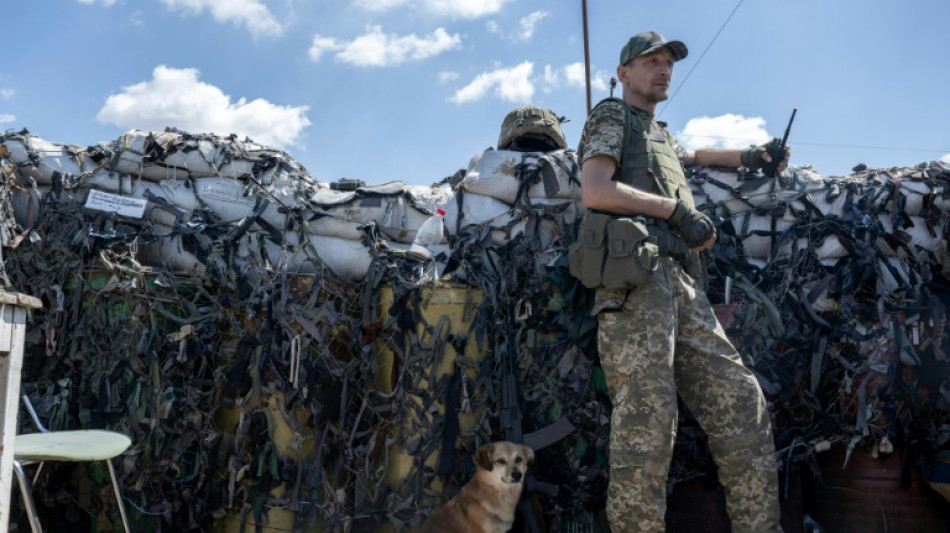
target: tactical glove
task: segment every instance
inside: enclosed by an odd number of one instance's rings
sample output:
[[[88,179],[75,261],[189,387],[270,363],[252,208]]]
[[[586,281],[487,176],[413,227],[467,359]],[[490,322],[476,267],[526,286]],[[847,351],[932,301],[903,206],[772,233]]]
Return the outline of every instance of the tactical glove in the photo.
[[[767,145],[760,145],[758,146],[751,146],[747,149],[740,152],[740,160],[743,167],[752,170],[756,170],[762,168],[766,163],[762,157],[767,151]]]
[[[711,219],[703,213],[690,207],[681,200],[677,200],[676,205],[671,215],[667,220],[670,225],[679,232],[689,248],[692,249],[701,246],[714,236],[715,232],[715,227]]]

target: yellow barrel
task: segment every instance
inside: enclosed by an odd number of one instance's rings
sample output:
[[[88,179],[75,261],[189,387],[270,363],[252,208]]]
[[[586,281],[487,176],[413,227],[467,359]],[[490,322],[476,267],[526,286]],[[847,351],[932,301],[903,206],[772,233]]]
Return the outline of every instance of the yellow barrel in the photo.
[[[483,297],[481,290],[454,282],[441,281],[423,289],[420,311],[425,321],[434,327],[445,319],[444,327],[440,333],[444,337],[450,334],[467,335]],[[436,470],[441,444],[428,457],[415,457],[397,443],[388,447],[385,475],[385,481],[393,491],[398,492],[416,464]],[[400,372],[391,347],[381,341],[377,356],[378,374],[378,388],[385,393],[391,393]],[[429,367],[425,375],[403,376],[417,385],[428,383],[431,377],[434,382],[455,371],[457,355],[451,344],[446,344],[441,362],[436,366]],[[473,440],[472,432],[484,412],[484,408],[458,413],[460,430],[458,440],[454,443],[456,448]],[[380,289],[380,308],[379,319],[384,322],[390,318],[388,312],[394,301],[393,289],[387,286]],[[462,354],[476,363],[485,360],[486,350],[479,351],[477,341],[471,335]],[[416,327],[416,333],[420,343],[429,344],[435,340],[420,322]],[[444,398],[434,397],[434,411],[440,415],[445,413]],[[466,365],[464,372],[467,377],[474,379],[479,377],[475,365]],[[407,432],[414,431],[408,420],[399,427],[393,428],[390,432]],[[437,492],[442,490],[442,481],[435,476],[429,488]],[[405,400],[423,407],[423,399],[415,395],[407,395]],[[433,412],[427,409],[417,409],[416,413],[423,412],[429,424],[433,422]],[[486,394],[485,390],[466,390],[469,396],[474,397]],[[425,439],[439,439],[440,435],[405,435],[411,438],[419,436]],[[393,529],[385,526],[377,530],[383,532]],[[400,413],[401,416],[409,417],[408,413]]]
[[[285,396],[293,392],[289,389],[260,395],[259,406],[245,406],[245,417],[260,409],[267,417],[268,433],[278,457],[288,457],[296,461],[311,465],[315,456],[316,436],[314,429],[305,423],[310,415],[304,407],[283,411],[281,405],[285,403]],[[261,529],[263,533],[297,532],[302,533],[318,532],[323,530],[321,517],[317,511],[312,511],[315,516],[305,517],[303,529],[294,529],[294,521],[297,511],[286,508],[265,508],[265,523]],[[249,509],[249,502],[244,502],[244,508],[232,509],[224,516],[215,518],[212,530],[216,533],[238,533],[241,529],[242,514],[246,524],[245,531],[255,531],[256,523],[253,513]],[[214,414],[214,420],[219,432],[232,438],[237,434],[241,420],[241,411],[238,407],[230,408],[219,407]],[[288,291],[294,296],[299,296],[309,291],[314,277],[306,275],[290,275],[288,279]],[[280,483],[269,492],[270,498],[281,500],[288,489],[285,483]],[[257,319],[244,317],[241,328],[246,332],[254,331],[257,326]],[[350,335],[338,332],[330,338],[331,348],[335,348],[337,344],[347,346],[349,342],[337,342],[336,337]],[[318,501],[323,498],[323,494],[300,495],[301,499],[311,498]],[[287,421],[288,417],[296,421],[293,425]],[[230,472],[219,472],[223,476],[229,476]],[[333,354],[348,357],[349,354]],[[330,295],[321,295],[325,300]],[[317,391],[310,391],[313,396]]]
[[[281,408],[281,404],[284,400],[282,392],[276,391],[270,394],[262,396],[260,408],[267,418],[269,432],[278,456],[292,458],[296,461],[313,459],[315,451],[315,441],[312,429],[303,424],[308,415],[305,409],[301,408],[287,414],[299,420],[299,433],[288,423]],[[281,508],[265,509],[266,523],[261,531],[265,533],[275,533],[295,531],[293,527],[295,514],[293,510]],[[234,435],[238,429],[241,416],[240,409],[236,408],[220,408],[215,412],[214,419],[218,430],[227,435]],[[215,533],[238,533],[241,529],[241,510],[233,510],[225,516],[216,520],[214,529]],[[270,490],[270,496],[278,499],[284,496],[287,488],[284,482]],[[249,511],[245,515],[246,531],[254,531],[256,524],[253,513]],[[318,519],[313,527],[295,530],[303,533],[322,531]],[[229,472],[224,472],[219,475],[229,476]]]

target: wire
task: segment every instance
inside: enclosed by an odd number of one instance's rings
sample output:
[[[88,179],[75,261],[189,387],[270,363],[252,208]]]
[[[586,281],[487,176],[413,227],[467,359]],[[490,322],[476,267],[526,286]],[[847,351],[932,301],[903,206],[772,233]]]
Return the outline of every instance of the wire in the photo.
[[[702,60],[708,51],[744,1],[745,0],[739,0],[738,3],[703,51],[698,60],[693,65],[683,80],[671,96],[665,103],[663,107],[657,115],[657,116],[661,115],[666,108],[686,83],[692,73]]]
[[[801,145],[823,147],[848,148],[876,150],[917,152],[934,153],[940,152],[943,153],[950,153],[950,148],[946,149],[930,149],[912,148],[890,147],[859,145],[828,143],[824,143],[800,141],[789,142],[790,145]],[[746,142],[755,142],[755,140],[720,136],[711,135],[691,134],[678,133],[675,137],[693,137]]]

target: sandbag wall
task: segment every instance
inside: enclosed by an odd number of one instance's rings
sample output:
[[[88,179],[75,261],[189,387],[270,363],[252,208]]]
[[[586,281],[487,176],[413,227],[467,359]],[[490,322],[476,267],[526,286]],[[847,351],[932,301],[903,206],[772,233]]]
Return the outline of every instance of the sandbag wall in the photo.
[[[436,473],[417,467],[403,487],[384,484],[386,448],[402,444],[393,429],[412,416],[398,396],[422,386],[409,374],[390,397],[379,394],[376,351],[400,335],[408,338],[400,357],[451,350],[445,339],[417,338],[407,333],[424,317],[417,311],[436,269],[486,295],[476,311],[471,342],[492,355],[530,336],[535,347],[520,359],[525,381],[526,432],[568,413],[583,430],[553,449],[586,473],[585,481],[566,482],[560,502],[579,513],[603,500],[606,420],[592,373],[592,352],[565,348],[574,344],[544,267],[570,242],[578,207],[577,170],[572,151],[547,154],[485,151],[457,174],[468,181],[421,187],[393,183],[347,190],[315,180],[287,154],[231,137],[133,131],[112,142],[83,147],[48,142],[24,131],[0,137],[5,285],[44,300],[45,305],[32,319],[23,387],[53,428],[109,427],[131,435],[134,445],[118,468],[132,515],[142,530],[205,529],[226,520],[260,524],[289,509],[295,528],[341,530],[354,524],[419,524],[443,494],[419,495]],[[500,438],[494,380],[498,357],[487,357],[467,389],[487,395],[469,402],[487,407],[474,435],[465,435],[445,487],[453,491],[468,474],[466,462],[477,445]],[[434,266],[409,259],[404,253],[417,228],[440,205],[445,207],[447,235]],[[84,478],[99,498],[89,504],[57,503],[49,514],[79,522],[90,512],[102,526],[116,518],[105,487]],[[72,486],[70,472],[47,468],[37,491]],[[519,305],[518,319],[531,327],[498,328],[494,317]],[[389,285],[399,309],[378,309],[377,290]],[[421,450],[439,445],[440,426],[422,435]],[[433,397],[446,394],[447,382],[424,384]],[[558,367],[560,380],[543,379]],[[564,464],[553,455],[542,461]]]
[[[502,438],[498,379],[502,354],[517,350],[526,433],[566,416],[578,431],[536,455],[539,479],[560,484],[559,497],[540,496],[548,522],[592,523],[605,498],[610,408],[594,342],[595,321],[587,315],[591,294],[572,281],[562,257],[582,213],[575,152],[527,153],[498,150],[479,152],[456,175],[431,186],[338,184],[317,181],[287,154],[246,140],[170,130],[162,133],[132,131],[111,142],[83,147],[51,143],[25,132],[0,135],[2,272],[6,286],[43,299],[46,307],[33,315],[27,345],[25,389],[54,428],[111,427],[132,435],[134,444],[118,470],[137,521],[152,530],[202,529],[226,519],[258,523],[289,509],[296,528],[337,530],[383,523],[415,526],[471,473],[470,455],[478,444]],[[782,470],[812,459],[826,444],[851,445],[855,453],[916,447],[908,462],[923,463],[950,446],[946,319],[948,262],[946,248],[948,169],[936,162],[909,169],[869,169],[845,178],[824,178],[807,167],[794,167],[775,179],[714,169],[693,169],[691,182],[699,207],[716,219],[721,237],[708,255],[710,296],[728,319],[727,331],[757,375],[771,402]],[[403,484],[386,484],[387,449],[402,447],[420,455],[439,453],[446,416],[405,400],[406,395],[444,399],[451,393],[450,379],[424,380],[410,371],[398,374],[389,393],[380,392],[379,349],[414,365],[464,351],[464,343],[476,344],[484,359],[457,358],[467,373],[457,393],[472,412],[483,409],[472,433],[461,436],[447,475],[415,462]],[[446,330],[424,312],[438,274],[481,293],[466,330]],[[698,431],[685,416],[669,483],[702,476],[712,470]],[[418,226],[440,206],[446,209],[446,237],[433,264],[416,262],[404,254]],[[105,486],[103,503],[84,508],[104,521],[115,520]],[[69,483],[63,473],[51,469],[38,491]],[[83,517],[76,503],[64,503],[59,514],[72,521]],[[380,288],[391,289],[392,305],[378,306]],[[407,434],[405,420],[432,420]],[[428,490],[439,476],[445,493]],[[276,442],[279,431],[291,435],[289,443]]]
[[[814,454],[836,447],[843,455],[866,454],[882,459],[893,454],[900,469],[927,469],[950,452],[948,417],[950,410],[950,335],[946,313],[950,300],[947,222],[950,218],[950,165],[936,161],[909,168],[871,169],[865,167],[844,178],[824,178],[808,167],[792,167],[772,181],[761,175],[714,169],[694,169],[690,182],[700,207],[717,220],[720,237],[707,259],[710,267],[710,295],[728,322],[727,331],[746,360],[756,371],[773,409],[780,465],[787,467],[803,461],[818,471]]]

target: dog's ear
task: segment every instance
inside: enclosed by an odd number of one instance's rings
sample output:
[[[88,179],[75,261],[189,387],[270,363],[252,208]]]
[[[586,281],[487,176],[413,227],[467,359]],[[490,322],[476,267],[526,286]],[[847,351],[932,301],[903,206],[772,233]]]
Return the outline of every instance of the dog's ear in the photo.
[[[474,455],[474,462],[479,466],[486,470],[491,471],[493,468],[493,461],[491,456],[494,448],[492,444],[485,444],[476,451]]]
[[[535,455],[534,450],[530,446],[526,445],[522,445],[522,449],[525,456],[525,460],[527,464],[533,463]]]

